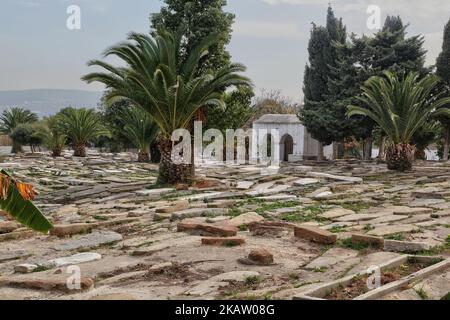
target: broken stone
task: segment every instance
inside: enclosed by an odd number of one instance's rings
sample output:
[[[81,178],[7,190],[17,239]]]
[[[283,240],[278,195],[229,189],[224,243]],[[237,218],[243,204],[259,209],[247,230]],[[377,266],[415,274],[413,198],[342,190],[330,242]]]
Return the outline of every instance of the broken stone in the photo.
[[[158,208],[154,211],[157,213],[172,213],[178,211],[184,210],[189,208],[189,203],[187,200],[183,200],[181,201],[177,201],[172,203],[168,206],[166,207]]]
[[[210,235],[214,236],[229,237],[235,236],[238,232],[238,228],[228,225],[218,224],[196,223],[184,223],[182,222],[177,224],[177,232],[185,232],[203,235],[206,236]]]
[[[18,250],[20,251],[0,251],[0,263],[7,261],[20,259],[21,258],[29,257],[31,255],[29,252],[22,250]]]
[[[93,224],[80,223],[78,224],[56,225],[54,227],[50,232],[51,235],[55,235],[56,236],[61,237],[79,234],[91,232],[90,231],[97,225]]]
[[[248,258],[250,260],[255,263],[259,265],[269,265],[273,264],[274,260],[273,254],[268,251],[268,250],[261,248],[257,249],[255,249],[250,252]]]
[[[228,221],[227,224],[228,224],[235,227],[247,226],[251,224],[265,220],[266,219],[255,212],[249,212],[240,215]]]
[[[408,215],[425,214],[432,213],[433,211],[433,209],[429,208],[413,207],[415,208],[408,207],[404,206],[406,207],[397,207],[393,210],[393,214],[396,215]]]
[[[8,233],[20,228],[20,224],[10,221],[0,221],[0,234]]]
[[[99,301],[131,301],[136,300],[138,299],[134,296],[130,294],[122,293],[115,293],[111,294],[99,295],[91,298],[90,300]]]
[[[336,208],[329,210],[322,214],[321,216],[324,218],[328,219],[332,219],[344,216],[355,214],[356,213],[352,210],[341,208]]]
[[[220,216],[225,214],[229,211],[225,208],[191,208],[193,209],[189,209],[172,213],[171,218],[173,220],[180,220],[188,218],[199,217],[204,216],[202,217],[207,217]]]
[[[380,237],[373,236],[362,234],[352,234],[352,242],[356,244],[360,243],[374,245],[374,246],[383,247],[384,243],[384,239]]]
[[[43,290],[48,291],[61,291],[65,292],[76,291],[84,291],[92,289],[94,285],[93,279],[85,277],[81,277],[80,282],[80,288],[70,288],[67,284],[67,279],[69,275],[65,274],[34,273],[27,275],[19,275],[5,276],[0,279],[0,286],[6,286],[18,288],[31,289]]]
[[[325,230],[312,226],[308,226],[302,225],[304,226],[296,226],[294,229],[294,233],[295,237],[301,238],[322,244],[334,244],[337,240],[337,235]]]
[[[362,183],[364,179],[357,177],[345,176],[341,176],[324,173],[314,172],[308,172],[307,175],[308,176],[316,178],[324,178],[334,180],[349,182],[356,183]]]
[[[355,250],[346,249],[342,248],[332,248],[319,257],[315,259],[305,266],[306,269],[318,269],[329,268],[335,265],[349,260],[358,256],[358,252]]]
[[[38,268],[38,265],[32,264],[19,264],[21,265],[17,265],[14,267],[14,271],[17,273],[21,273],[24,274],[31,273]]]

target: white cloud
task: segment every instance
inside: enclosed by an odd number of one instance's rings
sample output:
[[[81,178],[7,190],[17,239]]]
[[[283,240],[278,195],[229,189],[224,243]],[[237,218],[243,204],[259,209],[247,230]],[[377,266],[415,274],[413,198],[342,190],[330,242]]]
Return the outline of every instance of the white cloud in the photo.
[[[426,61],[426,65],[434,65],[436,62],[436,60],[442,49],[443,39],[443,34],[442,32],[438,32],[436,33],[432,33],[424,34],[425,41],[424,46],[424,47],[428,52],[427,51]]]
[[[295,22],[273,22],[259,21],[255,20],[253,21],[236,21],[236,22],[233,28],[234,30],[233,34],[236,36],[259,37],[264,38],[271,37],[280,38],[297,38],[305,36],[305,34],[301,32],[298,26]]]

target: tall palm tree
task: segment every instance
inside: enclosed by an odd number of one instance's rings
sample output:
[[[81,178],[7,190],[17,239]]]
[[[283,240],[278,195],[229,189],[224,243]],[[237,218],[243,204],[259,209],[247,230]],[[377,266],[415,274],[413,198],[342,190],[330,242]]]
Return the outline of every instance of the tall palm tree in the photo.
[[[386,150],[386,161],[389,169],[402,171],[411,170],[415,147],[411,143],[414,134],[423,128],[430,119],[440,116],[450,117],[450,110],[442,107],[450,103],[450,97],[443,98],[439,95],[433,95],[433,91],[440,81],[436,76],[429,75],[421,79],[417,73],[410,73],[402,79],[390,72],[385,72],[383,76],[376,76],[369,79],[362,88],[363,94],[358,98],[361,106],[348,106],[348,116],[359,115],[367,116],[376,122],[390,140]]]
[[[53,226],[39,209],[35,206],[31,200],[33,200],[36,194],[32,186],[13,179],[6,171],[0,169],[0,208],[9,214],[13,218],[24,225],[32,229],[46,234]]]
[[[41,139],[43,145],[52,152],[52,157],[60,157],[63,150],[66,145],[67,139],[66,135],[61,131],[60,124],[61,116],[52,116],[44,119],[39,125],[36,130],[37,131],[35,135]]]
[[[99,66],[107,71],[88,74],[83,79],[89,83],[96,81],[103,83],[110,91],[107,96],[107,100],[111,101],[125,99],[147,111],[160,129],[159,146],[161,153],[161,160],[159,178],[161,182],[175,183],[181,181],[189,181],[192,177],[189,164],[175,164],[171,158],[173,143],[170,137],[175,129],[187,129],[195,113],[203,106],[225,106],[222,98],[224,90],[228,87],[238,85],[250,85],[250,80],[237,73],[245,71],[245,66],[238,64],[233,64],[225,66],[217,72],[211,72],[199,75],[197,71],[201,68],[200,60],[208,53],[208,48],[218,43],[219,39],[215,33],[206,38],[184,59],[181,45],[184,40],[182,31],[174,33],[163,30],[158,30],[154,37],[142,34],[132,33],[128,36],[129,41],[112,47],[105,52],[105,56],[116,56],[125,62],[126,67],[116,67],[102,61],[96,60],[89,62],[89,66]]]
[[[121,121],[123,122],[124,128],[123,134],[134,146],[138,148],[138,162],[149,162],[150,158],[150,145],[156,138],[160,128],[153,122],[148,112],[139,107],[131,107],[121,110]]]
[[[0,117],[0,132],[4,134],[11,135],[16,127],[21,124],[25,124],[34,122],[38,120],[37,115],[28,110],[18,107],[14,107],[3,111],[2,115]],[[13,143],[11,153],[17,153],[22,151],[22,145],[18,142],[13,139]]]
[[[79,157],[86,157],[86,146],[88,142],[101,136],[108,136],[109,132],[102,123],[102,119],[97,112],[91,109],[82,109],[68,108],[58,115],[60,117],[59,121],[62,132],[68,137],[73,144],[74,150],[74,156]]]

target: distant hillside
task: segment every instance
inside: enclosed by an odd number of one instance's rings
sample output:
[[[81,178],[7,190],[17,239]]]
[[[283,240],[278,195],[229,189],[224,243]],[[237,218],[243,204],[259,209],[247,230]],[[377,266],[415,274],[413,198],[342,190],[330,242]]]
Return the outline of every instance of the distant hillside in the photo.
[[[57,113],[61,109],[65,107],[71,106],[79,108],[83,107],[90,108],[96,108],[102,95],[102,92],[97,92],[78,90],[41,89],[37,89],[35,90],[11,91],[0,91],[0,112],[12,106],[19,106],[30,110],[36,113],[41,117]]]

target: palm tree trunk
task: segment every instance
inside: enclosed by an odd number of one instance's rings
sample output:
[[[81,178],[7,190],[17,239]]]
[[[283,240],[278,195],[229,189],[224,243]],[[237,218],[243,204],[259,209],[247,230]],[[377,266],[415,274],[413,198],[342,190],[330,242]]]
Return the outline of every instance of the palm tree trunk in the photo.
[[[378,161],[380,162],[384,162],[386,159],[386,137],[382,135],[379,148],[379,152]]]
[[[363,151],[363,160],[371,160],[372,158],[372,148],[373,142],[372,137],[368,137],[364,140]]]
[[[150,159],[152,163],[160,163],[161,159],[161,155],[157,140],[150,145]]]
[[[11,153],[14,153],[12,154],[23,152],[22,147],[22,145],[16,141],[13,140],[12,145]]]
[[[74,150],[74,156],[77,157],[86,157],[86,145],[84,143],[80,143],[80,144],[75,145]]]
[[[150,160],[150,155],[148,151],[142,150],[138,152],[138,162],[141,163],[148,163]]]
[[[445,127],[445,136],[444,147],[443,156],[442,160],[447,161],[449,160],[450,144],[450,124],[446,124]]]
[[[161,156],[161,161],[159,169],[159,176],[158,181],[161,183],[167,183],[172,184],[190,182],[191,178],[191,166],[188,164],[177,164],[173,163],[171,158],[173,145],[171,140],[166,138],[161,138],[159,141],[159,145]]]
[[[393,144],[387,147],[386,152],[386,159],[387,165],[389,170],[404,171],[409,171],[412,167],[412,163],[414,158],[414,154],[415,148],[407,143],[400,143],[398,144]]]
[[[52,157],[60,157],[62,152],[62,149],[58,148],[56,148],[52,150]]]

